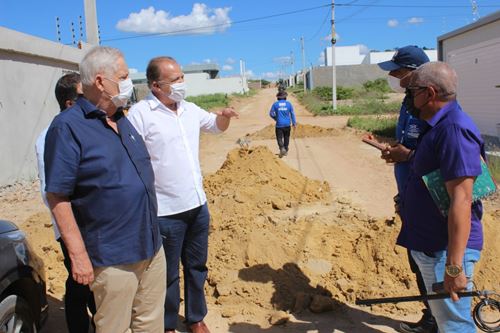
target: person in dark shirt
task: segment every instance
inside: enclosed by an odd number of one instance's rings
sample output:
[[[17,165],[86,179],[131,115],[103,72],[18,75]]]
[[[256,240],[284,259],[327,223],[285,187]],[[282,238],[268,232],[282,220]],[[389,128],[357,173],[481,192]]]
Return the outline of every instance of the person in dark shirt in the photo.
[[[284,91],[280,91],[276,96],[277,100],[272,106],[269,112],[270,117],[276,121],[275,129],[277,142],[279,147],[279,156],[280,158],[287,155],[289,147],[289,141],[291,129],[291,124],[295,129],[296,121],[293,107],[290,102],[286,100],[288,94]]]
[[[89,285],[94,295],[97,311],[94,317],[97,333],[120,332],[163,332],[163,303],[165,295],[165,259],[159,230],[153,169],[144,142],[121,111],[132,94],[133,87],[123,55],[119,50],[107,47],[95,47],[87,53],[80,64],[80,72],[84,97],[78,98],[73,106],[55,117],[47,132],[44,155],[47,199],[71,260],[72,278],[81,285]]]
[[[391,146],[387,146],[381,153],[381,158],[388,163],[394,163],[394,171],[398,192],[394,198],[396,213],[399,213],[400,198],[400,194],[404,191],[410,170],[409,159],[417,147],[417,141],[420,135],[424,130],[426,126],[425,122],[417,117],[413,110],[413,100],[411,95],[407,88],[411,78],[412,72],[422,64],[429,62],[429,58],[421,48],[412,45],[408,45],[397,50],[391,60],[384,62],[378,64],[380,68],[389,72],[388,80],[392,89],[397,92],[405,92],[405,96],[401,106],[396,128],[396,137],[397,143]],[[406,322],[400,323],[400,330],[405,333],[437,333],[437,326],[432,314],[428,303],[424,302],[425,307],[422,318],[416,323]],[[421,295],[426,295],[426,289],[422,277],[416,264],[408,250],[408,258],[410,267],[416,278],[418,288]]]
[[[401,232],[396,243],[411,250],[411,255],[417,264],[424,280],[428,292],[432,291],[432,284],[444,281],[444,290],[450,293],[451,299],[436,300],[428,301],[440,332],[476,333],[476,329],[471,313],[471,298],[458,299],[457,292],[472,288],[472,281],[475,263],[479,260],[483,245],[482,216],[482,205],[480,200],[474,201],[472,196],[474,179],[482,173],[481,158],[485,158],[484,142],[478,129],[472,120],[461,108],[456,99],[458,79],[456,73],[448,64],[441,62],[433,62],[422,65],[413,72],[408,88],[413,96],[413,104],[419,115],[428,125],[426,131],[420,136],[414,156],[410,160],[410,172],[405,189],[401,195],[401,206],[400,210],[403,223]],[[447,214],[441,212],[425,184],[422,177],[438,170],[444,182],[450,204]]]
[[[96,311],[93,295],[88,286],[77,283],[73,278],[71,272],[71,261],[66,248],[53,217],[51,217],[56,240],[60,243],[61,248],[64,258],[64,264],[68,273],[65,285],[64,305],[66,322],[69,333],[87,333],[90,325],[88,310],[94,315]],[[78,97],[83,94],[80,75],[74,72],[63,75],[57,82],[55,89],[55,95],[59,105],[61,112],[72,106]],[[37,158],[41,192],[44,203],[48,206],[45,190],[44,155],[45,140],[48,127],[42,132],[37,139],[35,147]]]

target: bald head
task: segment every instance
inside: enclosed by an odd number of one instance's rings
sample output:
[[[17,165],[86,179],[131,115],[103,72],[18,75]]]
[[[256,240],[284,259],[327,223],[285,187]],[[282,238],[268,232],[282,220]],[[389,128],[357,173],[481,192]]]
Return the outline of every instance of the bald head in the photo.
[[[433,87],[437,93],[437,97],[442,100],[448,101],[456,98],[458,79],[456,72],[451,66],[443,62],[430,62],[422,65],[413,72],[411,77],[410,86],[427,87]]]
[[[147,67],[146,74],[148,85],[151,89],[151,84],[156,81],[159,81],[161,76],[161,64],[165,63],[178,65],[177,61],[173,58],[168,56],[159,56],[161,57],[156,57],[150,60],[150,61]]]

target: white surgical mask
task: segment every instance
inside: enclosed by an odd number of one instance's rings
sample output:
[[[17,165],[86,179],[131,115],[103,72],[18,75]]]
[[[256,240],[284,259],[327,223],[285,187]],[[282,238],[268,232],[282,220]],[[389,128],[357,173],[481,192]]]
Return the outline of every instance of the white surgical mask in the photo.
[[[400,82],[401,80],[398,78],[391,75],[389,75],[387,80],[390,87],[393,91],[401,93],[405,92],[405,88],[401,87]]]
[[[186,83],[184,82],[178,82],[180,83],[175,83],[170,85],[170,89],[171,91],[169,95],[167,95],[168,98],[176,102],[180,102],[185,99],[186,93]]]
[[[116,107],[122,107],[126,106],[128,101],[132,95],[134,86],[133,85],[132,81],[130,78],[124,79],[126,80],[121,80],[118,82],[108,78],[105,79],[107,79],[118,84],[119,88],[119,94],[112,96],[110,96],[112,101]]]

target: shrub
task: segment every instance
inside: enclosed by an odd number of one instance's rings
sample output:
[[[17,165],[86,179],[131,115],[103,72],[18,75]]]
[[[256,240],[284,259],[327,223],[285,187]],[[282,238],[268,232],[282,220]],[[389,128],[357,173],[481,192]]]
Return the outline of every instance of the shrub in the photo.
[[[372,91],[384,93],[390,92],[392,91],[386,79],[382,78],[378,78],[378,79],[371,81],[366,81],[363,85],[364,89],[367,91]]]
[[[200,107],[207,110],[218,107],[225,107],[229,105],[229,99],[227,95],[220,93],[215,94],[203,95],[195,96],[191,96],[186,98],[187,101],[192,102],[196,104]]]
[[[367,131],[379,136],[383,136],[389,138],[395,138],[395,134],[397,119],[397,117],[379,117],[381,116],[373,117],[365,117],[355,116],[348,119],[347,126]]]

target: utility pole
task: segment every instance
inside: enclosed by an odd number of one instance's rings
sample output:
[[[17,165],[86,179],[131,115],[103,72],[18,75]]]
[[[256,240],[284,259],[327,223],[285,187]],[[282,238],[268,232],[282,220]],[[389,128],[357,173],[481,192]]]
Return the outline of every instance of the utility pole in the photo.
[[[99,36],[97,20],[96,7],[96,0],[84,0],[85,21],[86,25],[86,29],[87,43],[93,45],[99,45]]]
[[[302,59],[302,75],[303,79],[304,93],[306,93],[306,81],[305,64],[305,51],[304,42],[304,38],[302,35],[301,39],[301,43]]]
[[[332,30],[331,43],[332,44],[331,49],[332,55],[331,53],[332,63],[332,103],[333,111],[335,112],[337,108],[337,99],[336,92],[337,94],[336,77],[336,72],[335,51],[335,46],[336,42],[335,33],[334,10],[334,0],[332,0],[331,11],[332,18],[331,19],[331,26]]]

